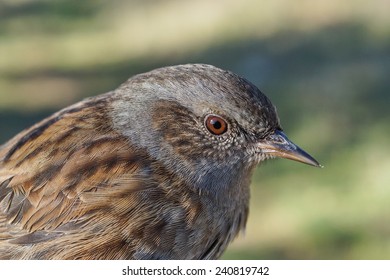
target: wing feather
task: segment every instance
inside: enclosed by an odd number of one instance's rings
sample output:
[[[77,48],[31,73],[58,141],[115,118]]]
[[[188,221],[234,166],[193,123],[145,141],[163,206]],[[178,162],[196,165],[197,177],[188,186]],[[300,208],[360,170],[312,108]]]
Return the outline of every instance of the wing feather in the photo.
[[[69,223],[77,224],[77,221],[102,208],[107,207],[107,197],[121,195],[148,187],[147,179],[140,185],[141,180],[146,175],[143,169],[144,157],[132,147],[126,139],[110,128],[106,102],[102,99],[97,99],[93,101],[82,102],[60,112],[21,133],[0,148],[0,222],[4,223],[0,228],[0,236],[5,235],[1,231],[15,232],[11,236],[20,243],[26,240],[37,242],[48,239],[48,233],[43,234],[32,234],[41,231],[53,231]]]

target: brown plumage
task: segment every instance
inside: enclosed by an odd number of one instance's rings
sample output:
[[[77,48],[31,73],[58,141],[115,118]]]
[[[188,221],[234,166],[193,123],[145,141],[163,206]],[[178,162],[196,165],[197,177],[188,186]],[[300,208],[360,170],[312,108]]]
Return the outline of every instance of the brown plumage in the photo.
[[[289,141],[281,131],[276,112],[269,100],[253,85],[232,73],[207,65],[184,65],[163,68],[133,77],[116,90],[81,102],[64,109],[19,134],[0,148],[0,258],[5,259],[216,259],[245,225],[248,213],[250,175],[257,163],[270,157],[279,156],[318,166],[316,161]]]

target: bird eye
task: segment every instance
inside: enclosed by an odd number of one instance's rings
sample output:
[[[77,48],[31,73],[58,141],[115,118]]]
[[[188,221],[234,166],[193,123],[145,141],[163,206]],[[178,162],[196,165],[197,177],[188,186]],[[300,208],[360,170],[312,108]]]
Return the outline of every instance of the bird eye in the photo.
[[[207,129],[213,134],[216,135],[220,135],[224,134],[227,130],[227,123],[225,120],[218,116],[214,115],[208,115],[205,120],[205,124]]]

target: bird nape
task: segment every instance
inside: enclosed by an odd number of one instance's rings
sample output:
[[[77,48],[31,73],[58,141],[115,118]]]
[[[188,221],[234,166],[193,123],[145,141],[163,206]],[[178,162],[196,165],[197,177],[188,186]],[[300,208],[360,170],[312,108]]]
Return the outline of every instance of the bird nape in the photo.
[[[289,140],[283,132],[275,108],[264,94],[250,82],[233,73],[208,65],[190,64],[162,68],[132,77],[115,90],[77,103],[56,113],[17,135],[0,148],[0,259],[218,259],[228,245],[245,226],[248,214],[250,178],[255,166],[268,158],[281,157],[320,167],[317,161]]]

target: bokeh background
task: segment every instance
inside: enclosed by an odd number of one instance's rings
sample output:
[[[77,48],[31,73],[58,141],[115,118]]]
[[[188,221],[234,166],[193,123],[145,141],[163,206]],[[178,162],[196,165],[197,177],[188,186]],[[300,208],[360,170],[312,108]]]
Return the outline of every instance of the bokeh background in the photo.
[[[284,129],[291,139],[317,158],[326,168],[318,169],[285,160],[273,160],[258,168],[253,179],[250,217],[245,235],[240,235],[222,258],[229,259],[390,259],[390,113],[390,2],[386,0],[332,0],[324,1],[302,0],[289,1],[285,0],[260,1],[254,0],[144,1],[104,0],[0,0],[0,144],[18,132],[51,113],[80,99],[114,89],[132,75],[166,65],[201,62],[231,70],[249,79],[267,94],[278,108]]]

